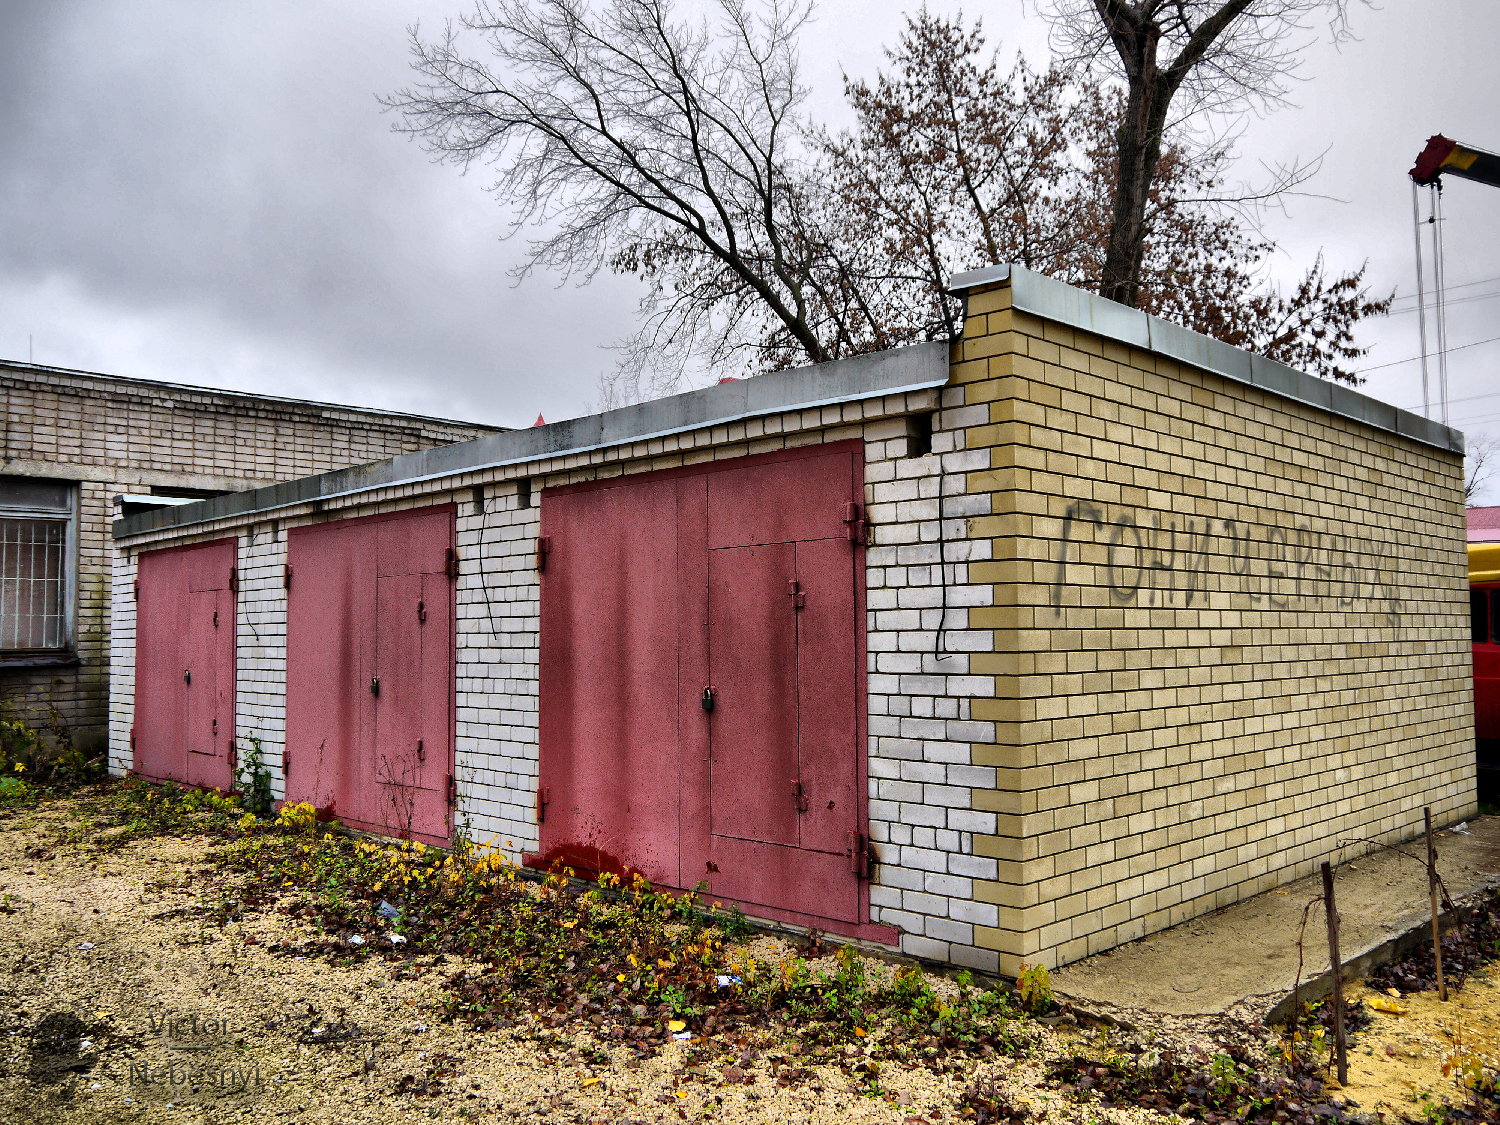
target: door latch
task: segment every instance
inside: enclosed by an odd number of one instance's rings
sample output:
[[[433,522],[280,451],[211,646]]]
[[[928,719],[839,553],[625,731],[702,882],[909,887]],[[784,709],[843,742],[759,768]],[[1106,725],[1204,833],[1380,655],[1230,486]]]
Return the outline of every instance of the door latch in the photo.
[[[191,683],[191,672],[189,668],[184,671],[184,680],[185,684],[190,685]]]
[[[217,717],[213,717],[211,725],[211,732],[214,736],[217,734]]]
[[[420,623],[424,623],[426,619],[425,601],[419,600],[417,608],[417,616]]]
[[[715,690],[710,686],[706,686],[703,691],[701,698],[701,706],[704,711],[710,713],[714,710],[715,704]]]
[[[378,677],[372,677],[370,683],[370,691],[373,696],[379,696],[380,684]]]
[[[424,761],[425,759],[424,740],[418,739],[416,746],[416,756],[419,761]]]
[[[809,806],[809,802],[800,780],[792,779],[790,784],[792,797],[796,808],[798,812],[806,812]]]
[[[216,609],[213,614],[213,622],[212,620],[213,627],[217,628],[219,625],[219,613]]]
[[[798,609],[805,607],[806,603],[806,595],[800,586],[800,582],[796,580],[788,580],[788,595],[792,598],[793,608]]]

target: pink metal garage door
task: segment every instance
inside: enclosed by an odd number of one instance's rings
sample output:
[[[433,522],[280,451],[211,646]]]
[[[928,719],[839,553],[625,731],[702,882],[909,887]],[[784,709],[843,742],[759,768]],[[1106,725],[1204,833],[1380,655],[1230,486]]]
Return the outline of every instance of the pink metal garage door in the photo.
[[[288,800],[308,802],[353,826],[438,842],[450,837],[450,791],[453,766],[454,604],[450,563],[455,528],[452,505],[292,529],[289,544],[286,778]]]
[[[715,474],[708,478],[709,566],[709,677],[720,699],[711,716],[710,861],[709,888],[714,895],[843,922],[863,921],[860,870],[863,826],[859,793],[859,698],[856,546],[844,518],[855,484],[850,454],[842,454]]]
[[[545,496],[543,514],[550,546],[542,575],[540,677],[540,830],[542,865],[559,862],[585,872],[640,872],[657,884],[679,886],[678,637],[679,624],[677,550],[679,481],[659,479]]]
[[[232,756],[235,674],[235,597],[231,588],[237,552],[236,540],[228,539],[189,547],[142,553],[138,562],[134,767],[144,777],[228,790],[233,786]]]
[[[855,442],[597,485],[544,492],[543,529],[550,547],[541,581],[541,864],[562,859],[583,870],[635,869],[668,886],[690,887],[706,878],[711,894],[787,920],[860,925],[869,914],[864,883],[862,544],[856,541],[862,451]]]

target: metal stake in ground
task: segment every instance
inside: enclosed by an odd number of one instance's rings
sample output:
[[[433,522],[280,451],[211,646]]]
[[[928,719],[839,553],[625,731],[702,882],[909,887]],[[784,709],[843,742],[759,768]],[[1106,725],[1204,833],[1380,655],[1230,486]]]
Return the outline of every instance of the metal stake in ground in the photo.
[[[1438,878],[1436,870],[1436,853],[1430,807],[1425,807],[1424,811],[1427,851],[1427,871],[1428,875],[1436,974],[1440,1000],[1444,1001],[1448,999],[1441,958],[1439,917],[1438,906]]]
[[[1337,1074],[1341,1086],[1347,1086],[1347,1047],[1344,1024],[1344,1004],[1338,936],[1338,917],[1335,904],[1332,871],[1329,862],[1323,862],[1322,869],[1325,908],[1327,920],[1330,968],[1332,974]]]

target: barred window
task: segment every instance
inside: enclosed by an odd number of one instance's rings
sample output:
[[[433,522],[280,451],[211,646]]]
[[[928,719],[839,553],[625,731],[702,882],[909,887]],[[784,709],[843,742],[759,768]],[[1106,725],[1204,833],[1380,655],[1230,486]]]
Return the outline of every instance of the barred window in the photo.
[[[60,650],[71,646],[71,608],[70,569],[75,489],[68,483],[10,477],[0,479],[0,651]]]

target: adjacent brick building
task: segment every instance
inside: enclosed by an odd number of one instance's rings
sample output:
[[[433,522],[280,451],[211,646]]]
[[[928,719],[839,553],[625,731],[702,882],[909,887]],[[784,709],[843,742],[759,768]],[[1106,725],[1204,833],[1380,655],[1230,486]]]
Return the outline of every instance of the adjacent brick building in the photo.
[[[0,362],[0,394],[4,395],[5,423],[0,468],[0,693],[34,713],[54,705],[80,745],[103,748],[108,700],[110,521],[124,512],[229,493],[474,437],[497,428],[397,413],[231,392],[12,362]]]
[[[335,629],[356,619],[310,595],[344,533],[379,557],[340,556],[369,569],[370,607],[404,581],[411,592],[389,601],[414,637],[425,614],[452,614],[450,719],[428,719],[409,765],[437,773],[413,787],[369,775],[392,792],[447,790],[452,809],[414,832],[440,839],[458,825],[512,855],[678,871],[675,885],[746,886],[693,841],[702,833],[757,839],[808,877],[737,894],[751,914],[892,944],[919,956],[1013,975],[1023,960],[1059,964],[1173,924],[1308,872],[1343,839],[1410,837],[1428,804],[1442,823],[1476,808],[1459,433],[1019,268],[956,277],[967,304],[964,338],[731,383],[653,403],[123,520],[115,528],[111,768],[139,767],[137,677],[174,682],[136,658],[136,582],[174,549],[239,560],[231,724],[292,770],[290,798],[321,800],[332,784],[314,776],[334,747],[303,732],[287,637],[306,635],[316,605]],[[842,750],[863,784],[848,845],[774,840],[773,825],[726,830],[714,818],[774,793],[804,826],[825,811],[819,778],[725,766],[719,738],[743,701],[702,651],[722,622],[717,592],[756,560],[831,551],[844,537],[855,568],[858,738]],[[350,712],[390,719],[391,679],[376,645],[347,670]],[[764,619],[815,607],[827,584],[800,578],[769,586]],[[808,881],[858,880],[858,917],[809,906]],[[545,683],[567,688],[566,713],[600,711],[604,738],[569,742]],[[862,493],[834,517],[805,498],[835,493],[850,449]],[[590,551],[618,562],[626,593],[604,565],[583,585],[559,562]],[[731,500],[755,482],[775,502],[736,508]],[[644,741],[609,716],[610,709],[653,730]],[[794,680],[799,697],[826,686],[816,675]],[[756,672],[749,643],[736,667]]]

